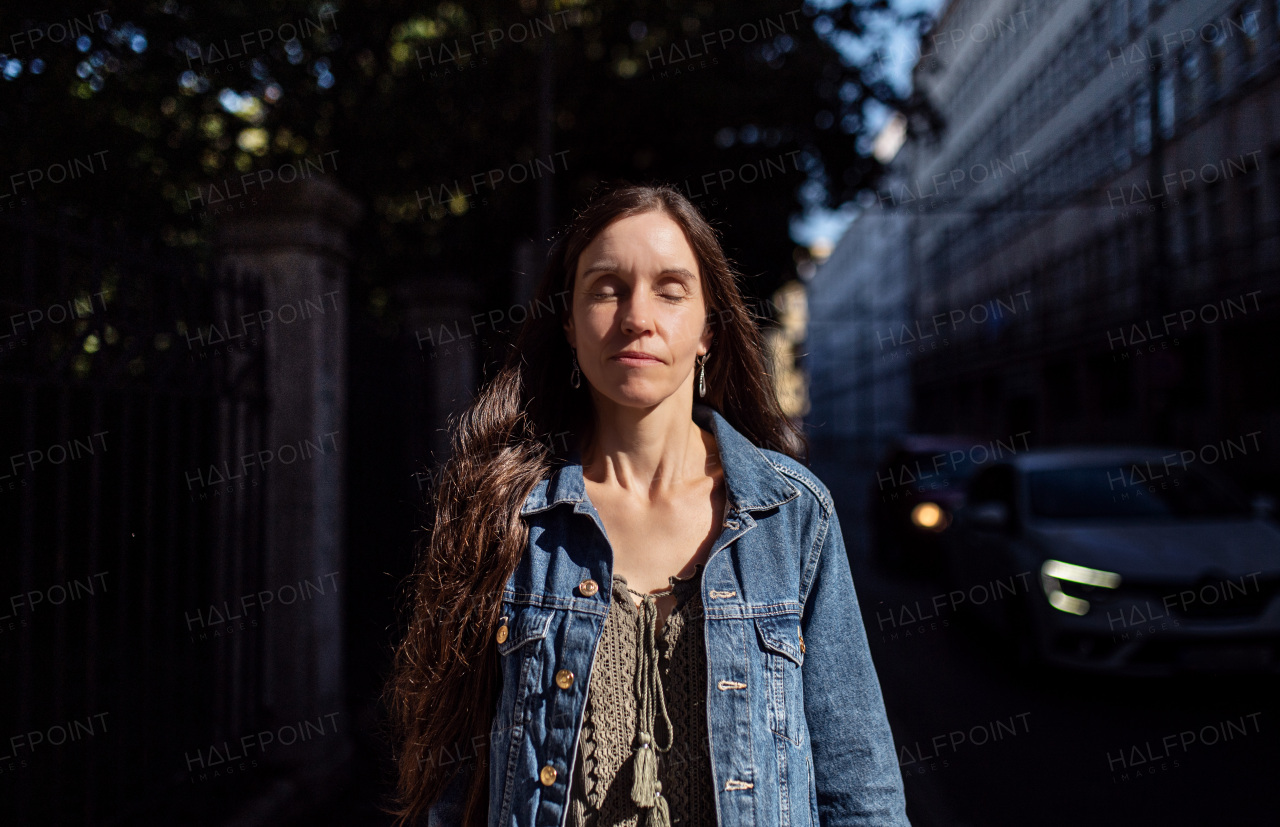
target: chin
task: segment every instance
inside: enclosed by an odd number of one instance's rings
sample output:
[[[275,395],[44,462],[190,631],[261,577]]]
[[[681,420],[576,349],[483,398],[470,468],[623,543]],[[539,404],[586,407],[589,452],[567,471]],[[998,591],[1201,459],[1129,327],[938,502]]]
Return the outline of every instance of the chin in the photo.
[[[643,408],[651,408],[663,402],[673,394],[674,390],[665,391],[645,385],[640,387],[627,386],[614,388],[601,392],[616,404],[630,407]]]

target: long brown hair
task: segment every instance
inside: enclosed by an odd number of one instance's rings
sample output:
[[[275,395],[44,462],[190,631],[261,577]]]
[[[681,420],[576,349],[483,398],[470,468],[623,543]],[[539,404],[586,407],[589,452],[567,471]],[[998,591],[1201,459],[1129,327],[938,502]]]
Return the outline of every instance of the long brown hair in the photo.
[[[451,426],[451,454],[426,505],[434,517],[408,582],[409,620],[406,636],[396,650],[386,692],[399,772],[393,812],[397,825],[417,823],[466,764],[474,767],[462,815],[465,825],[486,824],[489,800],[488,738],[502,679],[494,634],[501,614],[501,592],[525,551],[529,529],[518,513],[531,490],[565,459],[574,440],[589,439],[594,415],[587,383],[576,389],[570,386],[571,352],[562,327],[569,314],[579,256],[597,234],[616,219],[656,210],[680,224],[698,262],[713,339],[706,370],[707,395],[702,399],[755,444],[801,459],[808,451],[803,433],[782,413],[767,365],[755,316],[748,309],[714,230],[686,197],[673,187],[620,184],[593,198],[552,247],[529,316],[499,372]],[[468,761],[453,759],[467,749]]]

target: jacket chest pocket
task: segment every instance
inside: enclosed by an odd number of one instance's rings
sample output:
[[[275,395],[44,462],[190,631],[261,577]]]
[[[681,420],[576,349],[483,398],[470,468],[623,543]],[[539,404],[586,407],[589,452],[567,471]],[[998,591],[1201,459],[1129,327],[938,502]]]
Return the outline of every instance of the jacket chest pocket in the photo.
[[[501,662],[503,685],[500,704],[491,727],[490,740],[490,796],[501,790],[501,800],[498,823],[509,823],[513,805],[515,784],[509,782],[516,777],[524,731],[531,718],[541,676],[542,662],[539,651],[541,642],[547,637],[553,614],[552,610],[504,603],[496,640]]]
[[[553,610],[525,606],[505,608],[497,634],[498,649],[502,662],[504,709],[509,715],[506,726],[528,723],[528,701],[531,691],[539,685],[542,659],[539,655],[539,642],[547,637],[553,616]]]
[[[804,715],[802,674],[801,669],[804,658],[803,643],[800,634],[800,617],[798,613],[755,618],[755,623],[764,656],[764,666],[769,724],[774,733],[787,739],[797,746],[802,746],[806,729]]]

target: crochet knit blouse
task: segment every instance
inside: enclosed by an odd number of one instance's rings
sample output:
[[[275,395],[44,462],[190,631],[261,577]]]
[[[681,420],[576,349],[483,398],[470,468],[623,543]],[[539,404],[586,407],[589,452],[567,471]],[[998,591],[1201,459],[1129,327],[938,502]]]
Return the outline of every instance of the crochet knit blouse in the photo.
[[[592,672],[573,776],[568,824],[572,827],[662,827],[666,824],[697,826],[715,824],[715,806],[708,740],[705,694],[707,668],[700,584],[703,564],[698,564],[695,572],[687,578],[668,577],[671,588],[657,595],[674,593],[677,603],[658,632],[654,595],[630,591],[625,578],[615,574],[610,605]],[[644,598],[638,608],[632,596]],[[651,761],[656,757],[656,775]]]

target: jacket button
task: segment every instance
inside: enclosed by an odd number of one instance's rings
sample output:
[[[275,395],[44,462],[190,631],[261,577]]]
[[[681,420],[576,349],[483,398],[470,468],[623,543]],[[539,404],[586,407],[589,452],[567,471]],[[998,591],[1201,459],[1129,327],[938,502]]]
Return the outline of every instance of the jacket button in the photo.
[[[497,630],[496,637],[497,643],[502,644],[508,639],[509,629],[505,623]]]
[[[566,669],[561,669],[556,673],[555,678],[556,684],[562,689],[567,689],[572,686],[574,679],[574,673]]]
[[[802,634],[799,634],[799,647],[802,654],[805,652],[805,645]]]
[[[595,595],[599,588],[597,582],[589,578],[581,581],[578,588],[581,594],[589,597]]]
[[[550,786],[555,783],[558,774],[556,769],[550,765],[545,765],[540,772],[540,777],[541,783],[545,786]]]

